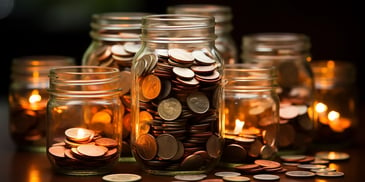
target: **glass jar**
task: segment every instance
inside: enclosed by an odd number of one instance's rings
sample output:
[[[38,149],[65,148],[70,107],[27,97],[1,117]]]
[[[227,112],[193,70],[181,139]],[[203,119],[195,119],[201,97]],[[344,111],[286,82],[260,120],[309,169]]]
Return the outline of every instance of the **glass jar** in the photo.
[[[356,71],[354,65],[349,62],[338,60],[312,60],[311,66],[314,73],[315,83],[315,95],[314,118],[318,123],[318,128],[314,142],[315,146],[318,148],[326,149],[330,148],[337,149],[349,147],[353,144],[356,132],[357,124],[357,102]]]
[[[310,47],[310,40],[308,36],[302,34],[292,33],[257,33],[243,36],[242,55],[243,62],[257,63],[263,65],[274,65],[277,69],[278,81],[278,86],[276,90],[280,99],[280,133],[278,137],[278,150],[279,155],[286,154],[305,154],[309,149],[316,131],[317,123],[310,117],[313,113],[314,95],[314,77],[309,62],[311,60]]]
[[[121,78],[118,68],[114,68],[95,66],[70,66],[51,69],[49,74],[50,82],[49,92],[50,96],[47,105],[47,156],[52,166],[56,172],[69,175],[97,175],[110,172],[118,161],[121,150],[121,137],[122,131],[120,94],[121,90],[120,86]]]
[[[210,4],[181,4],[177,5],[167,7],[167,13],[178,14],[193,14],[209,16],[213,16],[215,19],[215,34],[217,35],[217,39],[215,41],[215,45],[221,55],[222,59],[225,64],[232,64],[238,62],[238,58],[236,45],[232,37],[231,33],[233,29],[233,26],[231,22],[233,17],[231,8],[229,6]]]
[[[224,69],[223,88],[223,99],[222,114],[224,125],[224,133],[225,143],[223,153],[220,161],[223,166],[228,167],[234,167],[240,165],[253,163],[257,159],[274,160],[277,155],[277,138],[279,127],[279,97],[275,91],[276,73],[275,67],[258,67],[257,65],[244,63],[245,64],[235,64],[225,65]]]
[[[119,69],[123,79],[121,83],[122,91],[121,98],[123,106],[122,110],[123,124],[123,149],[120,160],[123,161],[134,161],[130,148],[130,134],[131,130],[130,117],[130,93],[131,81],[130,69],[134,55],[140,49],[141,43],[140,39],[141,29],[141,18],[149,13],[142,12],[109,12],[92,15],[91,30],[90,35],[93,40],[83,56],[82,65],[90,65],[99,66],[114,67]]]
[[[48,97],[47,89],[49,85],[48,76],[49,71],[52,67],[74,65],[75,61],[74,58],[64,56],[46,55],[42,56],[28,56],[16,58],[12,60],[11,71],[11,82],[9,88],[9,93],[8,97],[9,105],[9,131],[12,139],[18,149],[22,150],[38,152],[46,152],[46,105]]]
[[[151,174],[166,175],[204,173],[213,169],[220,159],[223,143],[219,115],[221,87],[222,65],[218,51],[214,48],[214,18],[207,16],[167,14],[163,15],[152,15],[144,17],[142,23],[142,50],[135,56],[132,66],[132,141],[132,152],[137,161],[145,171]]]

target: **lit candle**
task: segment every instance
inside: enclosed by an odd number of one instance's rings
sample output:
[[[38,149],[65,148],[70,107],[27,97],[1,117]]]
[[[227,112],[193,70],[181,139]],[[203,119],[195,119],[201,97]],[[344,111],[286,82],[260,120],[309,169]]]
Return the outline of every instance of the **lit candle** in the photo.
[[[328,108],[326,104],[320,102],[316,104],[315,107],[315,111],[318,115],[319,121],[323,124],[328,125],[328,120],[325,114]]]
[[[240,119],[236,119],[235,122],[235,127],[233,133],[233,134],[237,135],[240,134],[240,133],[242,130],[244,126],[245,122],[243,121],[238,120]]]
[[[88,142],[94,136],[94,132],[91,130],[90,130],[83,128],[70,128],[65,131],[65,134],[67,138],[68,139],[75,142]]]

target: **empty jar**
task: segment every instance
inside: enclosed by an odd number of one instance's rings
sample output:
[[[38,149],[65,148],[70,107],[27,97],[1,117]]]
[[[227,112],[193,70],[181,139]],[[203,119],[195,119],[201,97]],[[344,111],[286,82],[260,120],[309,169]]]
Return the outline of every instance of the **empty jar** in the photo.
[[[69,175],[95,175],[104,174],[112,171],[120,158],[122,139],[121,105],[120,96],[121,90],[120,86],[121,78],[118,68],[113,68],[97,66],[70,66],[68,67],[61,67],[49,70],[50,86],[48,90],[50,97],[47,103],[47,155],[52,167],[56,172]]]
[[[317,123],[310,117],[313,113],[314,93],[314,77],[309,62],[311,59],[310,48],[311,46],[309,37],[307,35],[295,33],[257,33],[243,36],[242,55],[243,62],[256,63],[260,65],[275,66],[277,70],[277,81],[278,85],[276,91],[280,99],[280,132],[278,136],[278,149],[279,155],[284,154],[303,154],[307,152],[313,140],[316,129]]]
[[[49,85],[49,80],[48,75],[51,68],[59,66],[75,65],[75,61],[73,58],[65,56],[45,55],[43,56],[26,56],[13,59],[11,67],[11,83],[9,87],[9,129],[11,137],[18,149],[22,150],[40,152],[46,152],[46,106],[49,96],[47,89]]]

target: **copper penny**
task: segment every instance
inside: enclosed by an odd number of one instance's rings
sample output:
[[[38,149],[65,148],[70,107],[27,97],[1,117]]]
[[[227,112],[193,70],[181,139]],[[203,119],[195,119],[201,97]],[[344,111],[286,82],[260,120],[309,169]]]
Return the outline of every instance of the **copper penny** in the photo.
[[[48,147],[48,152],[52,155],[56,157],[63,158],[65,157],[65,149],[67,149],[63,146],[53,146],[49,148]]]
[[[154,137],[150,134],[141,134],[137,139],[135,143],[137,152],[140,157],[145,160],[152,160],[157,154],[157,143]]]
[[[142,84],[141,87],[143,96],[148,99],[152,99],[156,98],[159,94],[161,90],[161,83],[160,78],[152,74],[150,74],[143,78]]]
[[[173,48],[168,50],[168,54],[170,55],[171,59],[175,60],[174,61],[186,63],[192,63],[194,60],[194,58],[192,54],[186,50],[177,48]]]
[[[104,155],[108,150],[109,149],[103,146],[99,146],[93,145],[85,144],[77,147],[77,151],[82,155],[89,157],[99,157]]]
[[[101,146],[107,147],[109,148],[116,147],[118,143],[117,142],[116,140],[109,138],[103,137],[101,138],[100,138],[96,140],[95,139],[95,144]]]

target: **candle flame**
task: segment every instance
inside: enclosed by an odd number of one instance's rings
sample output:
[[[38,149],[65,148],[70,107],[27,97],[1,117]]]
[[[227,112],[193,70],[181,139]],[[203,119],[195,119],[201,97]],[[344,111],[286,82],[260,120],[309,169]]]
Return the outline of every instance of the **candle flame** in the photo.
[[[245,122],[243,121],[238,120],[240,119],[236,119],[235,122],[234,134],[239,134],[242,130],[244,126]]]
[[[335,121],[340,118],[340,114],[338,112],[334,111],[330,111],[328,114],[328,119],[331,121]]]
[[[39,91],[37,90],[33,90],[30,97],[28,98],[30,99],[28,99],[31,104],[35,103],[40,102],[42,98],[41,97],[39,94]]]
[[[323,103],[320,102],[316,104],[315,108],[316,112],[321,113],[325,112],[325,110],[326,112],[328,108],[327,105],[326,105]]]

